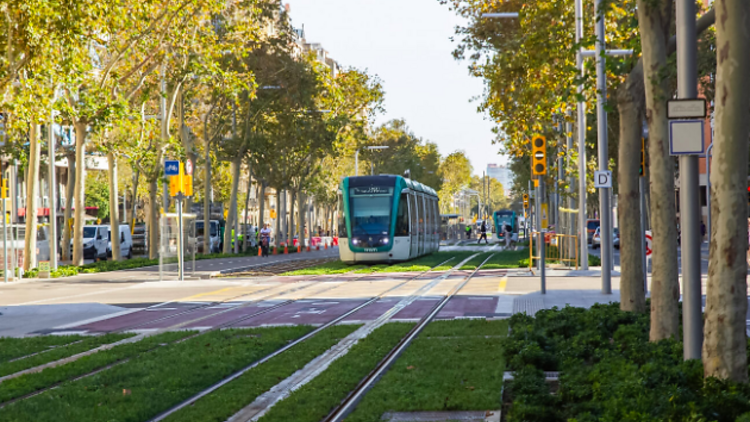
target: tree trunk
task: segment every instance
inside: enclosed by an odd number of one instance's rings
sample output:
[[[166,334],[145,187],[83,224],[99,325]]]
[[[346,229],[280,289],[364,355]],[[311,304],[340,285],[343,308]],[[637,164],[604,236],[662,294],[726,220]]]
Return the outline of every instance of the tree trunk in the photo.
[[[28,271],[37,266],[37,202],[39,195],[40,146],[39,138],[40,134],[40,126],[35,123],[31,123],[29,132],[30,150],[26,179],[27,190],[26,201],[25,241],[24,254],[24,271]]]
[[[67,154],[68,164],[66,190],[66,201],[64,214],[63,233],[62,246],[61,244],[62,254],[62,260],[67,261],[71,260],[71,229],[69,222],[72,214],[72,206],[74,194],[75,180],[76,171],[75,164],[75,154],[68,152]]]
[[[264,217],[265,207],[265,196],[266,182],[261,181],[258,186],[259,191],[257,197],[259,210],[258,221],[257,225],[259,226],[259,230],[264,227],[265,223]]]
[[[274,245],[277,246],[280,244],[280,221],[282,217],[280,208],[281,204],[281,190],[276,188],[276,205],[275,203],[276,211],[276,215],[274,231]]]
[[[623,311],[645,312],[645,300],[643,258],[641,225],[639,183],[638,169],[640,162],[641,138],[641,119],[642,113],[636,98],[642,97],[643,79],[642,74],[631,74],[618,89],[618,106],[620,121],[618,180],[619,197],[618,206],[618,213],[620,220],[620,262],[621,268],[620,291],[620,306]]]
[[[307,196],[304,192],[300,191],[298,197],[298,205],[297,207],[299,215],[300,231],[300,247],[305,250],[306,246],[306,242],[312,232],[312,220],[308,224],[307,219],[308,208],[307,201]],[[305,232],[305,227],[309,224],[307,235]]]
[[[136,219],[136,215],[138,199],[138,190],[140,171],[136,170],[133,177],[133,186],[131,200],[131,210],[132,208],[131,217],[131,233],[134,228]]]
[[[297,191],[293,189],[290,190],[291,195],[289,203],[289,222],[288,235],[289,243],[293,244],[293,240],[296,233],[296,228],[294,215],[295,207],[295,201],[297,197]],[[300,241],[303,236],[299,236]]]
[[[204,190],[204,226],[203,249],[204,254],[211,254],[209,239],[211,214],[211,167],[209,145],[208,139],[206,139],[205,168],[204,175],[205,173]]]
[[[148,231],[149,237],[148,241],[149,259],[157,259],[160,252],[159,247],[159,209],[160,209],[158,201],[158,178],[157,178],[149,182],[149,213],[148,218],[149,224]]]
[[[85,192],[85,145],[87,125],[85,122],[78,121],[74,124],[76,137],[75,166],[76,173],[75,178],[74,203],[73,202],[74,212],[73,254],[72,265],[83,265],[83,233],[85,206],[84,198]]]
[[[711,236],[703,351],[704,375],[739,382],[748,382],[746,323],[747,301],[747,268],[748,232],[750,224],[747,214],[748,139],[750,135],[750,123],[748,117],[750,106],[750,82],[747,78],[750,68],[750,35],[747,31],[746,23],[750,17],[750,4],[745,0],[723,0],[715,3],[717,18],[717,57],[715,127],[713,155],[715,164],[711,168],[711,200],[713,224]]]
[[[229,208],[225,228],[223,249],[223,253],[228,254],[233,253],[232,242],[234,238],[232,234],[235,220],[237,217],[237,212],[239,181],[240,176],[241,158],[235,158],[231,163],[232,184]]]
[[[637,0],[638,16],[643,52],[644,81],[646,96],[646,115],[649,131],[649,152],[651,177],[653,233],[653,261],[651,296],[651,318],[650,341],[657,341],[671,337],[677,338],[679,334],[679,293],[677,255],[677,234],[675,218],[674,160],[669,154],[668,123],[666,109],[666,100],[671,97],[668,81],[663,71],[667,68],[667,36],[671,20],[672,1],[663,0],[655,2],[651,0]]]
[[[117,171],[117,162],[113,152],[108,153],[110,193],[109,199],[110,209],[110,234],[112,255],[112,259],[116,261],[122,260],[121,259],[119,225],[118,194]]]
[[[246,199],[244,209],[244,213],[243,224],[247,225],[249,218],[249,206],[250,194],[252,187],[252,176],[248,173],[248,181]],[[243,230],[243,246],[242,251],[246,253],[250,239],[250,237],[252,234],[252,230]]]

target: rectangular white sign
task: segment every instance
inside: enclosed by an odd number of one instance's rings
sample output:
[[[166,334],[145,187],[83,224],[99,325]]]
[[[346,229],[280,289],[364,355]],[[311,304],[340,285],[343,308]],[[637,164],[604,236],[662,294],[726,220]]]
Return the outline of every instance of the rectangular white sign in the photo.
[[[595,188],[612,188],[612,171],[595,171],[594,176]]]
[[[707,114],[706,106],[706,101],[703,99],[692,99],[688,100],[668,100],[668,119],[686,119],[705,118]]]
[[[704,132],[704,128],[705,120],[678,120],[669,122],[670,155],[701,155],[705,153]]]

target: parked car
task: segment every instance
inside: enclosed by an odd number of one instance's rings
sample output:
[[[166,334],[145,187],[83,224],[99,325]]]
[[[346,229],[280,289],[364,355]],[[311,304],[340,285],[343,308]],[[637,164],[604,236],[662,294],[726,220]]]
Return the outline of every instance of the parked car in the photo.
[[[596,249],[600,247],[601,245],[600,227],[597,227],[593,236],[592,237],[592,248]],[[619,228],[613,228],[613,245],[615,249],[619,249],[620,247]]]
[[[600,224],[600,220],[598,219],[588,219],[586,225],[587,223],[587,230],[588,236],[587,240],[589,244],[592,244],[594,232],[599,228]]]
[[[133,244],[130,226],[121,224],[119,225],[120,239],[120,253],[121,257],[125,257],[127,259],[132,259],[133,255]],[[111,230],[108,233],[108,237],[107,256],[108,258],[112,257]]]
[[[102,260],[106,260],[107,256],[107,249],[109,238],[109,225],[87,225],[83,227],[83,255],[84,259]],[[70,239],[70,247],[69,245],[72,257],[73,249],[74,239]]]
[[[217,253],[221,251],[222,240],[220,236],[219,224],[219,220],[210,220],[209,241],[209,253]],[[204,220],[198,220],[194,222],[196,240],[198,253],[203,253],[204,235]]]

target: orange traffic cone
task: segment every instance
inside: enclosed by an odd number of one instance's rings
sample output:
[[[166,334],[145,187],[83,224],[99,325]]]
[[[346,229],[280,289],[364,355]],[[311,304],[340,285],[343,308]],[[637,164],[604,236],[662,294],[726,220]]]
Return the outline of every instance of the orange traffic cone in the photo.
[[[301,251],[301,245],[298,244],[297,249],[297,253],[300,253]]]
[[[308,252],[312,251],[311,250],[310,246],[308,245],[307,244],[306,251]]]
[[[258,256],[262,256],[262,247],[258,246]]]
[[[274,246],[273,251],[273,255],[277,255],[278,251],[277,253],[277,248],[278,247]]]
[[[328,249],[328,245],[327,241],[325,242],[324,243],[324,249],[328,250],[326,249]]]
[[[287,244],[284,244],[284,254],[288,254],[288,249]]]

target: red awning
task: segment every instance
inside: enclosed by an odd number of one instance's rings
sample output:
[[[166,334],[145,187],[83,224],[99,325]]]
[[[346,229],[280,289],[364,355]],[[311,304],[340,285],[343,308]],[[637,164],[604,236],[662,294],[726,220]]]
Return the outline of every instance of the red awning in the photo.
[[[37,208],[37,211],[38,217],[44,217],[49,216],[50,211],[49,208]],[[21,217],[25,217],[26,213],[26,208],[19,208],[18,211],[18,216]]]

